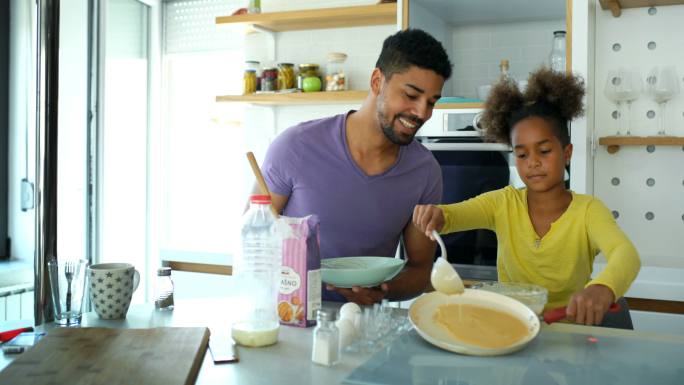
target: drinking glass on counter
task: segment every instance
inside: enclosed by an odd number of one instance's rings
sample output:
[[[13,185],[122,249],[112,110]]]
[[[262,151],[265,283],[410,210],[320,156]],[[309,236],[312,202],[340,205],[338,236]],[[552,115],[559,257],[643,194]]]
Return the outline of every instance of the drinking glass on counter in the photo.
[[[84,292],[85,294],[86,269],[88,265],[88,261],[82,259],[72,260],[55,260],[48,261],[48,272],[54,310],[55,322],[61,326],[70,326],[80,324],[82,315]]]
[[[360,321],[358,326],[357,337],[352,343],[345,347],[344,351],[351,353],[361,352],[372,353],[381,349],[392,341],[398,336],[411,329],[411,325],[408,317],[394,311],[389,305],[389,301],[384,300],[379,304],[377,303],[372,306],[363,306]]]
[[[660,67],[656,66],[650,72],[646,80],[647,84],[647,92],[652,99],[659,105],[658,122],[658,135],[665,135],[665,131],[667,108],[666,110],[667,102],[679,93],[679,85],[675,68],[671,66]]]

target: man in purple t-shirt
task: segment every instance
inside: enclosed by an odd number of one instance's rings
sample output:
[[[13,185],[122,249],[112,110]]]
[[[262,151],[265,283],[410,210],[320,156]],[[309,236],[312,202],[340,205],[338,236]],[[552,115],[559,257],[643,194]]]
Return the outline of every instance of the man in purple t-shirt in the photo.
[[[415,204],[439,204],[442,192],[442,183],[440,167],[430,152],[414,139],[415,133],[431,116],[445,81],[451,75],[451,64],[441,44],[430,35],[420,30],[412,29],[398,32],[386,39],[370,80],[370,92],[359,110],[327,118],[302,123],[288,129],[276,138],[269,148],[262,168],[276,210],[287,216],[299,217],[315,213],[320,218],[320,242],[322,258],[368,255],[393,257],[402,234],[407,260],[404,270],[391,280],[375,288],[336,288],[328,285],[323,292],[323,300],[346,300],[364,304],[371,304],[385,298],[396,300],[411,298],[423,292],[428,285],[435,247],[434,243],[412,225],[411,219]]]

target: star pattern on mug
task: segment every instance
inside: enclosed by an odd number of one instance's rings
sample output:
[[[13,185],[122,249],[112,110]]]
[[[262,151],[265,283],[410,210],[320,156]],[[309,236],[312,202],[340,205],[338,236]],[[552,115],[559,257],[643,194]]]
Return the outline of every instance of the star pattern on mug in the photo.
[[[129,271],[113,272],[91,273],[91,300],[97,313],[104,319],[115,319],[124,317],[130,303],[130,298],[132,294],[133,281],[134,277],[134,269]]]

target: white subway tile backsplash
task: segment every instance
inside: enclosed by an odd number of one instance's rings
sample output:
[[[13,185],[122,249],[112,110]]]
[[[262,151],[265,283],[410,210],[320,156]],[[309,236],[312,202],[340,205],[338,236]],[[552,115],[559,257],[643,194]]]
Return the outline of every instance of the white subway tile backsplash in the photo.
[[[454,75],[458,78],[458,73],[460,66],[472,64],[476,64],[487,63],[488,61],[487,57],[491,51],[488,49],[454,49],[451,54],[450,58],[454,66]]]
[[[454,33],[452,37],[452,44],[454,47],[458,47],[462,49],[486,49],[491,48],[492,35],[487,32],[468,32],[464,31],[461,33]]]
[[[487,78],[489,74],[488,73],[488,69],[486,64],[476,64],[472,65],[461,65],[459,68],[457,73],[454,73],[454,79],[461,80],[465,79],[480,78]]]
[[[476,97],[476,91],[478,86],[491,83],[497,79],[500,73],[499,64],[502,59],[508,59],[510,63],[510,73],[519,80],[525,80],[530,72],[546,62],[550,51],[553,31],[565,28],[565,20],[550,20],[546,21],[538,21],[458,27],[452,30],[451,58],[454,65],[453,77],[455,80],[452,84],[454,96]]]
[[[511,65],[511,70],[513,69],[512,65],[513,63],[522,59],[522,47],[506,47],[504,48],[493,48],[487,51],[486,55],[484,57],[484,63],[493,63],[497,65],[497,69],[499,64],[502,59],[508,59]]]
[[[521,56],[523,60],[529,61],[533,61],[543,63],[541,62],[546,62],[550,52],[550,49],[548,45],[541,45],[539,46],[531,46],[521,47]]]

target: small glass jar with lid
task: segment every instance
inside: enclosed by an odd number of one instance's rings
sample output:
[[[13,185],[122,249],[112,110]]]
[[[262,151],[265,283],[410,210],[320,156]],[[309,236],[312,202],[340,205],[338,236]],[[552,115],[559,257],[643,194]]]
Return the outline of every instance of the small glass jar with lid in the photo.
[[[155,302],[155,308],[162,310],[172,310],[174,307],[174,286],[171,277],[171,267],[160,267],[157,271],[157,277],[154,288]]]
[[[262,72],[261,85],[261,91],[277,91],[277,80],[278,72],[276,68],[264,68]]]
[[[249,94],[257,92],[257,80],[256,71],[253,69],[246,69],[243,77],[244,83],[243,90],[243,94]]]
[[[297,76],[297,88],[305,92],[315,92],[321,90],[321,77],[318,64],[299,64],[299,72]]]
[[[278,90],[282,90],[291,89],[295,88],[295,78],[294,63],[278,63],[278,76],[277,80],[278,84]]]
[[[261,86],[261,63],[258,61],[250,60],[245,62],[245,71],[250,70],[254,70],[254,72],[256,76],[256,91],[260,90]]]
[[[333,91],[348,90],[348,80],[346,76],[345,66],[344,63],[347,57],[345,53],[334,52],[328,54],[328,62],[326,68],[326,74],[325,91]]]

